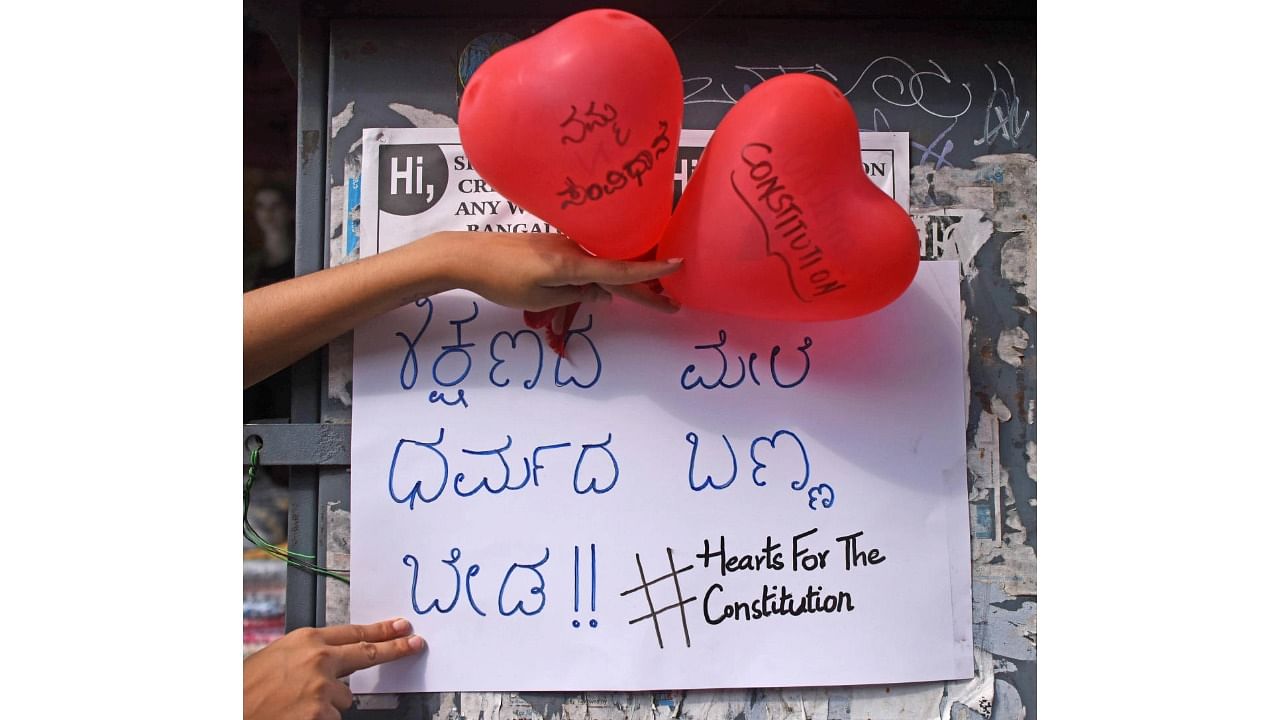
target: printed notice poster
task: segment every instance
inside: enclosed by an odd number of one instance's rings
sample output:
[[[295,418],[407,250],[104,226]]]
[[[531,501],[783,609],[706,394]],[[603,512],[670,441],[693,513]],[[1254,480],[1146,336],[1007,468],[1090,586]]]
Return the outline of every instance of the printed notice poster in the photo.
[[[957,262],[925,262],[905,296],[870,317],[831,323],[765,322],[693,311],[664,315],[618,300],[582,306],[567,331],[567,359],[559,356],[514,312],[463,290],[421,299],[363,325],[355,333],[352,446],[351,622],[364,623],[405,616],[429,643],[426,654],[353,674],[353,692],[474,691],[585,691],[877,684],[970,678],[973,674],[962,336]],[[470,167],[454,129],[370,129],[364,135],[360,243],[362,255],[388,250],[440,229],[555,233],[555,229],[493,191]],[[863,133],[864,169],[887,192],[906,205],[906,134]],[[674,182],[682,189],[710,132],[683,131]]]

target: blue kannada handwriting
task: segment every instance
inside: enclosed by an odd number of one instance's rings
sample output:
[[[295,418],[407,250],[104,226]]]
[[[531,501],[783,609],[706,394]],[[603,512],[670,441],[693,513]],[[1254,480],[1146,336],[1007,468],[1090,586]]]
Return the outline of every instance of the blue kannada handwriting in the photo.
[[[817,511],[819,503],[822,508],[831,508],[835,502],[834,488],[825,483],[809,487],[812,469],[807,451],[799,436],[791,430],[781,429],[769,435],[756,436],[748,445],[748,456],[752,463],[751,479],[754,486],[763,487],[768,486],[768,480],[760,476],[763,471],[775,465],[782,472],[791,471],[788,486],[792,491],[801,492],[807,490],[808,508]],[[701,480],[697,471],[699,464],[698,455],[700,439],[696,432],[688,432],[685,438],[691,447],[687,479],[691,490],[697,493],[708,489],[715,491],[726,490],[737,479],[739,467],[734,443],[725,435],[720,435],[730,459],[731,469],[727,477],[717,481],[712,474],[706,474]],[[777,461],[765,456],[766,448],[771,452],[780,452],[791,457]]]
[[[499,381],[496,376],[498,369],[506,363],[505,359],[499,358],[496,349],[500,338],[505,338],[511,350],[515,351],[521,337],[531,338],[537,351],[537,365],[531,376],[520,384],[527,390],[534,389],[542,373],[544,352],[540,336],[532,330],[524,329],[513,333],[506,331],[502,331],[495,334],[490,342],[489,351],[493,364],[489,374],[489,380],[492,385],[500,388],[505,387],[511,382],[510,378]]]
[[[427,505],[440,499],[449,487],[458,498],[470,498],[483,490],[493,495],[521,490],[527,486],[539,487],[544,480],[540,472],[548,468],[543,463],[543,456],[554,451],[572,447],[574,443],[560,442],[536,446],[527,456],[520,456],[524,471],[522,478],[513,478],[512,463],[507,456],[513,445],[513,436],[505,435],[505,441],[493,448],[457,448],[466,456],[493,460],[492,472],[480,474],[478,481],[464,472],[454,472],[451,477],[449,458],[441,448],[445,438],[445,429],[441,427],[435,440],[400,439],[393,450],[388,473],[388,492],[394,502],[407,505],[411,511],[419,500]],[[578,495],[598,495],[610,492],[617,484],[621,475],[619,463],[610,446],[613,441],[612,432],[602,442],[582,442],[571,480],[565,483]]]
[[[576,616],[581,610],[582,573],[581,546],[575,544],[574,549],[574,611]],[[597,609],[597,580],[596,543],[590,543],[590,572],[589,576],[590,586],[589,594],[590,600],[590,611],[593,615]],[[598,620],[593,617],[589,619],[588,625],[593,629],[599,626]],[[571,621],[571,626],[575,628],[581,627],[581,621],[576,618]]]
[[[835,494],[830,485],[824,483],[815,486],[808,491],[808,507],[812,510],[817,510],[815,503],[821,502],[822,508],[829,508],[833,506],[835,502]]]
[[[444,454],[440,452],[437,446],[443,441],[445,431],[442,427],[436,441],[420,441],[402,438],[397,443],[392,456],[389,474],[388,487],[391,498],[397,503],[407,503],[410,510],[414,508],[415,501],[420,500],[426,503],[434,502],[442,494],[447,482],[448,474],[448,461]],[[419,448],[428,453],[441,463],[441,479],[434,493],[429,497],[422,493],[423,480],[419,479],[414,483],[408,493],[399,496],[396,491],[396,471],[402,452],[406,448]]]
[[[589,492],[599,494],[608,493],[616,484],[619,477],[619,467],[616,457],[606,448],[612,441],[612,435],[610,432],[604,442],[595,444],[584,444],[574,469],[573,487],[575,492],[579,494],[585,494]],[[587,483],[583,483],[581,478],[583,462],[588,452],[593,450],[601,451],[606,455],[612,465],[612,476],[602,488],[598,479],[594,474]]]
[[[564,341],[564,355],[558,355],[554,368],[554,380],[557,387],[563,387],[570,384],[583,389],[593,387],[599,381],[602,371],[602,360],[594,342],[585,334],[592,329],[593,321],[593,316],[588,314],[586,326],[582,328],[570,328],[566,333]],[[575,375],[570,374],[563,380],[561,376],[562,365],[570,354],[575,338],[579,338],[586,343],[591,353],[594,370],[590,380],[584,383],[578,380]]]
[[[450,400],[447,395],[435,390],[430,391],[428,395],[428,402],[442,404],[448,406],[454,406],[461,405],[465,408],[470,406],[465,397],[465,389],[458,388],[454,399]]]
[[[413,388],[418,378],[419,368],[415,348],[430,324],[433,314],[433,305],[429,298],[421,298],[414,303],[418,307],[426,307],[427,311],[425,319],[412,340],[404,332],[396,332],[395,336],[403,340],[407,346],[405,356],[400,367],[400,379],[401,387],[406,390]],[[411,366],[412,373],[406,380],[406,373]]]
[[[539,471],[546,468],[539,462],[539,454],[547,451],[570,447],[572,443],[564,442],[547,445],[537,446],[531,454],[531,458],[522,458],[524,462],[527,475],[531,475],[534,486],[539,486],[540,482]],[[581,462],[581,455],[579,459],[579,465]]]
[[[442,606],[439,598],[435,599],[424,609],[419,605],[417,593],[419,574],[419,561],[413,554],[407,554],[402,557],[402,564],[412,568],[412,579],[410,589],[411,604],[415,612],[420,615],[424,615],[434,610],[443,614],[451,612],[460,597],[462,586],[462,576],[457,567],[457,563],[461,556],[461,550],[455,547],[450,550],[450,559],[440,561],[454,572],[454,584],[453,597],[446,606]],[[466,570],[466,590],[468,602],[476,613],[482,616],[486,615],[476,604],[470,581],[480,573],[480,565],[473,564]]]
[[[462,553],[460,548],[454,547],[449,550],[449,558],[439,561],[452,571],[452,583],[451,596],[446,582],[443,592],[425,605],[419,600],[422,570],[418,558],[412,554],[405,554],[401,562],[412,570],[409,591],[410,604],[416,614],[425,615],[434,612],[448,614],[454,611],[464,590],[470,607],[478,616],[489,617],[481,608],[471,581],[482,573],[480,564],[470,564],[465,571],[465,582],[458,566]],[[528,616],[538,615],[546,606],[545,580],[541,568],[550,558],[550,548],[545,548],[541,559],[531,563],[514,562],[510,564],[497,591],[496,602],[500,616],[508,617],[517,614]],[[536,608],[526,596],[510,603],[508,596],[508,587],[514,576],[524,577],[528,582],[518,582],[511,586],[513,594],[526,593],[537,598]],[[424,588],[421,594],[428,594]]]
[[[507,571],[502,582],[498,596],[499,613],[504,616],[510,616],[518,612],[523,615],[528,616],[536,615],[542,611],[546,604],[545,579],[539,569],[550,557],[550,550],[546,547],[543,558],[532,564],[513,563]],[[536,608],[529,610],[525,605],[525,599],[521,599],[515,602],[514,606],[508,609],[505,600],[508,584],[517,569],[531,571],[537,578],[536,584],[531,583],[527,592],[531,595],[537,596],[539,601]]]
[[[766,464],[758,459],[756,454],[758,444],[767,443],[770,448],[777,449],[777,442],[780,437],[789,437],[798,449],[803,460],[804,472],[801,478],[790,483],[791,490],[802,491],[809,481],[810,467],[807,452],[803,444],[793,432],[788,430],[779,430],[770,437],[757,437],[750,445],[749,454],[754,466],[752,473],[752,480],[755,485],[762,487],[766,485],[766,481],[759,479],[758,475],[760,470],[765,468]]]
[[[737,478],[738,466],[736,454],[727,436],[721,436],[728,451],[732,464],[732,471],[727,480],[717,483],[709,473],[702,482],[695,481],[694,472],[699,444],[699,439],[696,433],[690,432],[685,435],[686,442],[692,446],[690,453],[689,471],[688,476],[691,489],[695,491],[700,491],[708,487],[719,490],[729,487]]]
[[[696,364],[688,364],[681,374],[680,385],[684,390],[725,388],[730,389],[738,387],[748,378],[757,386],[764,385],[757,374],[755,363],[760,355],[753,351],[745,358],[739,354],[735,358],[739,366],[735,379],[729,379],[730,360],[723,349],[727,342],[727,332],[723,329],[719,329],[717,342],[693,346],[693,350],[712,350],[719,356],[719,376],[709,383],[701,373],[691,380],[691,376],[698,371]],[[805,336],[801,344],[795,348],[802,355],[804,365],[803,370],[796,379],[789,382],[782,379],[778,371],[778,359],[783,350],[781,345],[774,345],[770,353],[769,364],[770,378],[775,386],[785,389],[796,387],[806,379],[812,366],[808,350],[813,346],[812,337]]]
[[[490,450],[475,450],[464,448],[460,450],[465,454],[476,456],[496,456],[501,464],[503,476],[501,484],[496,487],[490,483],[489,475],[483,475],[480,481],[473,489],[467,490],[462,489],[462,483],[466,478],[465,473],[460,472],[455,475],[453,481],[454,492],[460,497],[469,497],[479,492],[483,489],[495,494],[508,490],[519,490],[530,480],[530,473],[526,473],[524,480],[517,485],[511,485],[511,469],[504,453],[510,449],[512,444],[512,437],[507,434],[505,444],[501,447]]]
[[[454,326],[456,335],[456,343],[441,346],[442,351],[435,360],[432,366],[432,375],[436,383],[442,387],[451,387],[461,382],[470,372],[472,365],[472,359],[466,348],[474,347],[476,343],[464,343],[462,337],[463,325],[473,321],[478,317],[479,311],[478,303],[472,301],[472,314],[464,319],[448,321]],[[446,380],[441,377],[440,372],[441,363],[454,353],[461,353],[464,364],[461,369],[452,380]]]
[[[534,389],[542,378],[545,365],[545,350],[541,336],[532,329],[501,330],[491,336],[488,346],[490,365],[487,375],[489,383],[495,388],[507,388],[516,379],[520,380],[518,386],[528,390]],[[440,351],[431,363],[431,377],[438,389],[431,389],[427,396],[427,402],[452,407],[471,407],[464,388],[459,387],[470,375],[475,361],[470,350],[477,344],[464,339],[465,327],[479,318],[479,304],[472,300],[470,315],[448,320],[453,327],[452,342],[440,345]],[[588,389],[599,383],[603,372],[602,358],[596,344],[588,334],[593,328],[593,316],[589,313],[584,325],[566,330],[565,345],[577,360],[585,360],[584,367],[577,368],[565,357],[557,355],[551,375],[557,387],[573,386],[580,389]],[[428,297],[415,302],[416,307],[426,308],[426,317],[411,338],[407,332],[398,331],[393,334],[405,344],[405,353],[400,366],[400,386],[405,390],[411,390],[417,385],[419,374],[418,351],[434,317],[434,305]]]

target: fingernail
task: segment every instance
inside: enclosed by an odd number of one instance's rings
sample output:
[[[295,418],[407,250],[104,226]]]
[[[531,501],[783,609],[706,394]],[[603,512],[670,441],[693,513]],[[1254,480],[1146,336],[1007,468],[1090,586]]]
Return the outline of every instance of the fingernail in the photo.
[[[683,263],[684,259],[682,258],[671,258],[666,261],[669,264],[679,264]]]
[[[419,652],[424,649],[426,644],[424,639],[419,636],[415,635],[408,639],[408,644],[411,650],[415,652]]]
[[[392,624],[392,629],[398,633],[404,633],[412,629],[410,624],[406,619],[398,618]]]

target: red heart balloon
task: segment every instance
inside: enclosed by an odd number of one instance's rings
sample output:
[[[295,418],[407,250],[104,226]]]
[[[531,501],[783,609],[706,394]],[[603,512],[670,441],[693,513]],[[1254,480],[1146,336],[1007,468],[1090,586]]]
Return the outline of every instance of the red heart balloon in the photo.
[[[601,9],[578,13],[521,42],[502,50],[483,63],[467,84],[459,109],[459,129],[463,148],[474,170],[500,193],[554,226],[592,253],[611,258],[632,258],[654,247],[671,212],[674,169],[683,109],[683,81],[673,50],[659,31],[643,20],[625,12]]]
[[[886,306],[904,292],[915,276],[919,262],[917,233],[907,213],[869,179],[862,168],[857,121],[847,100],[830,82],[809,74],[786,74],[771,79],[750,90],[717,127],[664,233],[657,256],[685,258],[682,270],[661,280],[668,293],[685,306],[763,318],[791,320],[833,320],[858,316]]]

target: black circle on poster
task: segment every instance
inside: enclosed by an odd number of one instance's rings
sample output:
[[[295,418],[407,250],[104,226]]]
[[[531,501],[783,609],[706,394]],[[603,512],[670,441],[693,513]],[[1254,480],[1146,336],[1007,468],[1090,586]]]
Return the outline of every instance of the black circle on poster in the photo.
[[[449,180],[449,173],[444,155],[437,145],[427,144],[410,145],[384,145],[380,147],[379,162],[379,209],[395,215],[406,216],[419,214],[432,208],[444,196]]]

